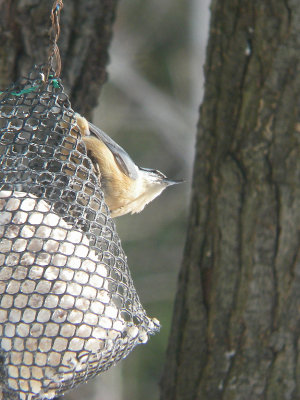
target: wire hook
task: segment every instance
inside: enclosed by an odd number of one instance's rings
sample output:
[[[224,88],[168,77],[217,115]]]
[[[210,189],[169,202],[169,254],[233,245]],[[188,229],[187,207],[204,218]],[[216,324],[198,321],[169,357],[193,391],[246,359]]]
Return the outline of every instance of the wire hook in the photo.
[[[59,25],[60,17],[60,12],[63,7],[63,0],[55,0],[52,7],[50,16],[52,25],[50,29],[50,45],[48,59],[48,66],[46,76],[47,81],[49,76],[51,68],[53,69],[55,78],[59,77],[61,70],[61,59],[59,49],[57,43],[60,33],[60,23]]]

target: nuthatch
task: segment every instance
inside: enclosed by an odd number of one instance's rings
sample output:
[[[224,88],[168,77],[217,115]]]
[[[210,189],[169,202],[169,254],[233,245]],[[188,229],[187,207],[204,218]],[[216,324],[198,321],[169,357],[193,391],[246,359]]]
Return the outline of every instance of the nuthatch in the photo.
[[[129,213],[138,213],[142,211],[146,205],[159,196],[166,187],[174,184],[181,183],[181,181],[172,181],[159,171],[152,169],[141,168],[136,165],[124,149],[111,139],[108,135],[78,114],[76,114],[77,123],[87,150],[87,154],[94,166],[96,174],[98,175],[101,183],[101,187],[104,193],[105,201],[111,212],[112,217],[120,216]]]

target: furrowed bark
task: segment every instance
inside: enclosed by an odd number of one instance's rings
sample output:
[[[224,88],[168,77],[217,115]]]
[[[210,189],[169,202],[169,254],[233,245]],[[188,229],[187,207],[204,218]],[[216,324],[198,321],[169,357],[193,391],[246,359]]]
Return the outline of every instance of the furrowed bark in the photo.
[[[61,12],[61,31],[58,43],[62,61],[62,78],[64,86],[70,97],[71,102],[74,109],[89,118],[92,110],[97,104],[101,88],[107,77],[106,68],[108,61],[108,48],[112,35],[112,29],[118,0],[74,0],[64,2],[64,6]],[[41,64],[47,61],[49,46],[50,12],[54,1],[22,0],[17,1],[9,0],[0,0],[0,89],[4,90],[8,85],[19,77],[27,74],[34,64]]]
[[[300,4],[296,1],[215,1],[211,5],[212,17],[205,69],[206,79],[204,100],[201,108],[197,139],[190,217],[184,258],[180,275],[165,369],[161,385],[161,400],[218,399],[226,400],[295,399],[300,398],[299,377],[299,347],[300,264],[299,260],[300,192],[299,180],[300,174],[300,78],[299,74],[300,60]]]

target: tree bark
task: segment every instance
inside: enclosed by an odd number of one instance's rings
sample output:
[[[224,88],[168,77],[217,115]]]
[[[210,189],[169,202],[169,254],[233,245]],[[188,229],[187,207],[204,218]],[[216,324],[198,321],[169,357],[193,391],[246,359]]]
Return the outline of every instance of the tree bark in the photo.
[[[205,94],[201,110],[197,139],[191,207],[184,259],[180,275],[165,369],[161,385],[161,400],[211,399],[218,400],[300,399],[299,379],[300,375],[299,341],[300,325],[300,256],[299,252],[300,230],[300,111],[299,107],[300,89],[300,6],[298,1],[263,0],[229,1],[213,0],[209,43],[207,49]]]
[[[64,7],[61,13],[61,31],[58,43],[62,62],[62,69],[61,78],[74,110],[81,113],[90,118],[93,109],[97,104],[101,88],[107,77],[106,68],[108,61],[108,49],[112,35],[112,29],[118,0],[74,0],[64,2]],[[50,0],[0,0],[0,91],[4,89],[21,76],[26,76],[35,64],[42,64],[47,62],[49,51],[49,30],[51,25],[50,14],[54,1]]]
[[[108,48],[112,34],[112,27],[116,10],[117,0],[75,0],[64,2],[64,7],[61,13],[61,34],[58,42],[62,60],[62,78],[65,89],[69,95],[73,108],[89,118],[92,110],[97,104],[101,87],[106,79],[106,67],[108,60]],[[47,61],[49,46],[50,13],[54,0],[41,1],[37,0],[0,0],[0,90],[5,88],[19,77],[27,74],[34,64],[41,64]]]

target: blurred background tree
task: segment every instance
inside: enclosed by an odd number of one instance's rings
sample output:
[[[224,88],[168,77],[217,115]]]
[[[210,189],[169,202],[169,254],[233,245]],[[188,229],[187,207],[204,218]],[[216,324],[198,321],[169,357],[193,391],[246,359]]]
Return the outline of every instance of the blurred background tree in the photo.
[[[162,324],[161,332],[134,352],[124,361],[97,379],[98,385],[90,389],[90,399],[97,400],[107,399],[112,400],[157,400],[159,396],[159,382],[162,372],[170,326],[178,272],[181,261],[186,231],[187,208],[189,200],[196,127],[203,88],[202,66],[204,61],[209,18],[209,1],[196,0],[189,2],[167,0],[143,1],[119,2],[111,49],[110,47],[109,81],[103,86],[99,104],[93,114],[93,121],[124,147],[139,165],[159,169],[171,178],[186,178],[186,183],[168,190],[138,215],[126,216],[116,219],[117,226],[140,298],[149,315],[156,316]],[[87,389],[83,388],[65,397],[68,400],[81,400]]]

